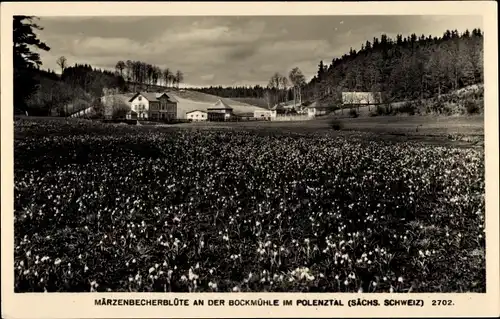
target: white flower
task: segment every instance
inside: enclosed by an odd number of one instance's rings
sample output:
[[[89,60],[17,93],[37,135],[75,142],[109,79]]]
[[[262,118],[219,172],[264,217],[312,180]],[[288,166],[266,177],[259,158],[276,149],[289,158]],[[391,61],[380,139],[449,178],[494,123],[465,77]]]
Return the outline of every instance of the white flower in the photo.
[[[152,266],[149,270],[149,272],[150,274],[155,271],[155,268],[153,267]]]
[[[57,258],[54,262],[55,265],[59,265],[61,263],[61,259]]]
[[[240,290],[239,287],[235,286],[235,288],[234,286],[232,290],[234,291],[232,292],[238,292]]]
[[[402,283],[403,282],[403,278],[401,277],[400,277],[397,279],[399,280],[397,281]]]

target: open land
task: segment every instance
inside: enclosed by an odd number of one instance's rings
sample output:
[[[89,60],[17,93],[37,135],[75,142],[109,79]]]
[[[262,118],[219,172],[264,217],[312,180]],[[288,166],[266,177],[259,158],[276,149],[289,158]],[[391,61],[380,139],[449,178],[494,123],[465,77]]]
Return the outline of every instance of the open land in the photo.
[[[163,127],[117,125],[81,120],[22,119],[15,121],[14,159],[15,163],[15,286],[16,292],[39,291],[203,291],[416,292],[485,292],[484,191],[484,150],[480,141],[484,136],[483,117],[381,117],[351,119],[327,117],[305,122],[192,123]],[[340,122],[339,129],[331,129],[332,120]]]

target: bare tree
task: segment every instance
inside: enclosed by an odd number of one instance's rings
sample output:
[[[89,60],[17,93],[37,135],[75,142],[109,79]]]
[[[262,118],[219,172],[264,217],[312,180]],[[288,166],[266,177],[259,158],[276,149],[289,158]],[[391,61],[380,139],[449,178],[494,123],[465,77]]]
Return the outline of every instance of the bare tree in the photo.
[[[179,89],[179,84],[183,82],[184,78],[184,77],[183,73],[179,70],[178,70],[175,75],[175,77],[177,85],[177,89]]]
[[[163,72],[162,76],[166,87],[167,87],[168,89],[171,78],[171,72],[169,68],[165,68],[163,71]]]
[[[64,72],[64,70],[67,66],[67,61],[66,57],[62,56],[58,58],[56,62],[58,64],[61,69],[61,76]]]

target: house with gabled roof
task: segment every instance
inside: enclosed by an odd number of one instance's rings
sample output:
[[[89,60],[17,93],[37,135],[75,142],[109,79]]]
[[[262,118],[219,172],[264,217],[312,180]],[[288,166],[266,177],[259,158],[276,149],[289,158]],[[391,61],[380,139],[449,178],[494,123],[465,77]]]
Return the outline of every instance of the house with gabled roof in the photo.
[[[166,92],[161,93],[145,92],[138,92],[131,97],[129,101],[132,111],[137,113],[137,119],[168,120],[175,119],[177,116],[177,104],[178,102],[173,96]]]
[[[222,121],[229,120],[233,115],[233,109],[228,105],[220,99],[212,106],[213,107],[207,108],[208,118],[209,121]]]

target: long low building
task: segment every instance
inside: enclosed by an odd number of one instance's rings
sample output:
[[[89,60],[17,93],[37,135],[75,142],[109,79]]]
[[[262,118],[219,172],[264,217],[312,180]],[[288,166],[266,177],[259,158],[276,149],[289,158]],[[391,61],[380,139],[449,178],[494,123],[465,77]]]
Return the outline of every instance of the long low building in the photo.
[[[208,113],[204,111],[200,110],[194,110],[186,113],[186,117],[188,120],[197,121],[207,121],[208,119]]]
[[[254,118],[259,119],[266,120],[270,120],[277,117],[277,111],[275,110],[255,110],[254,113]]]

